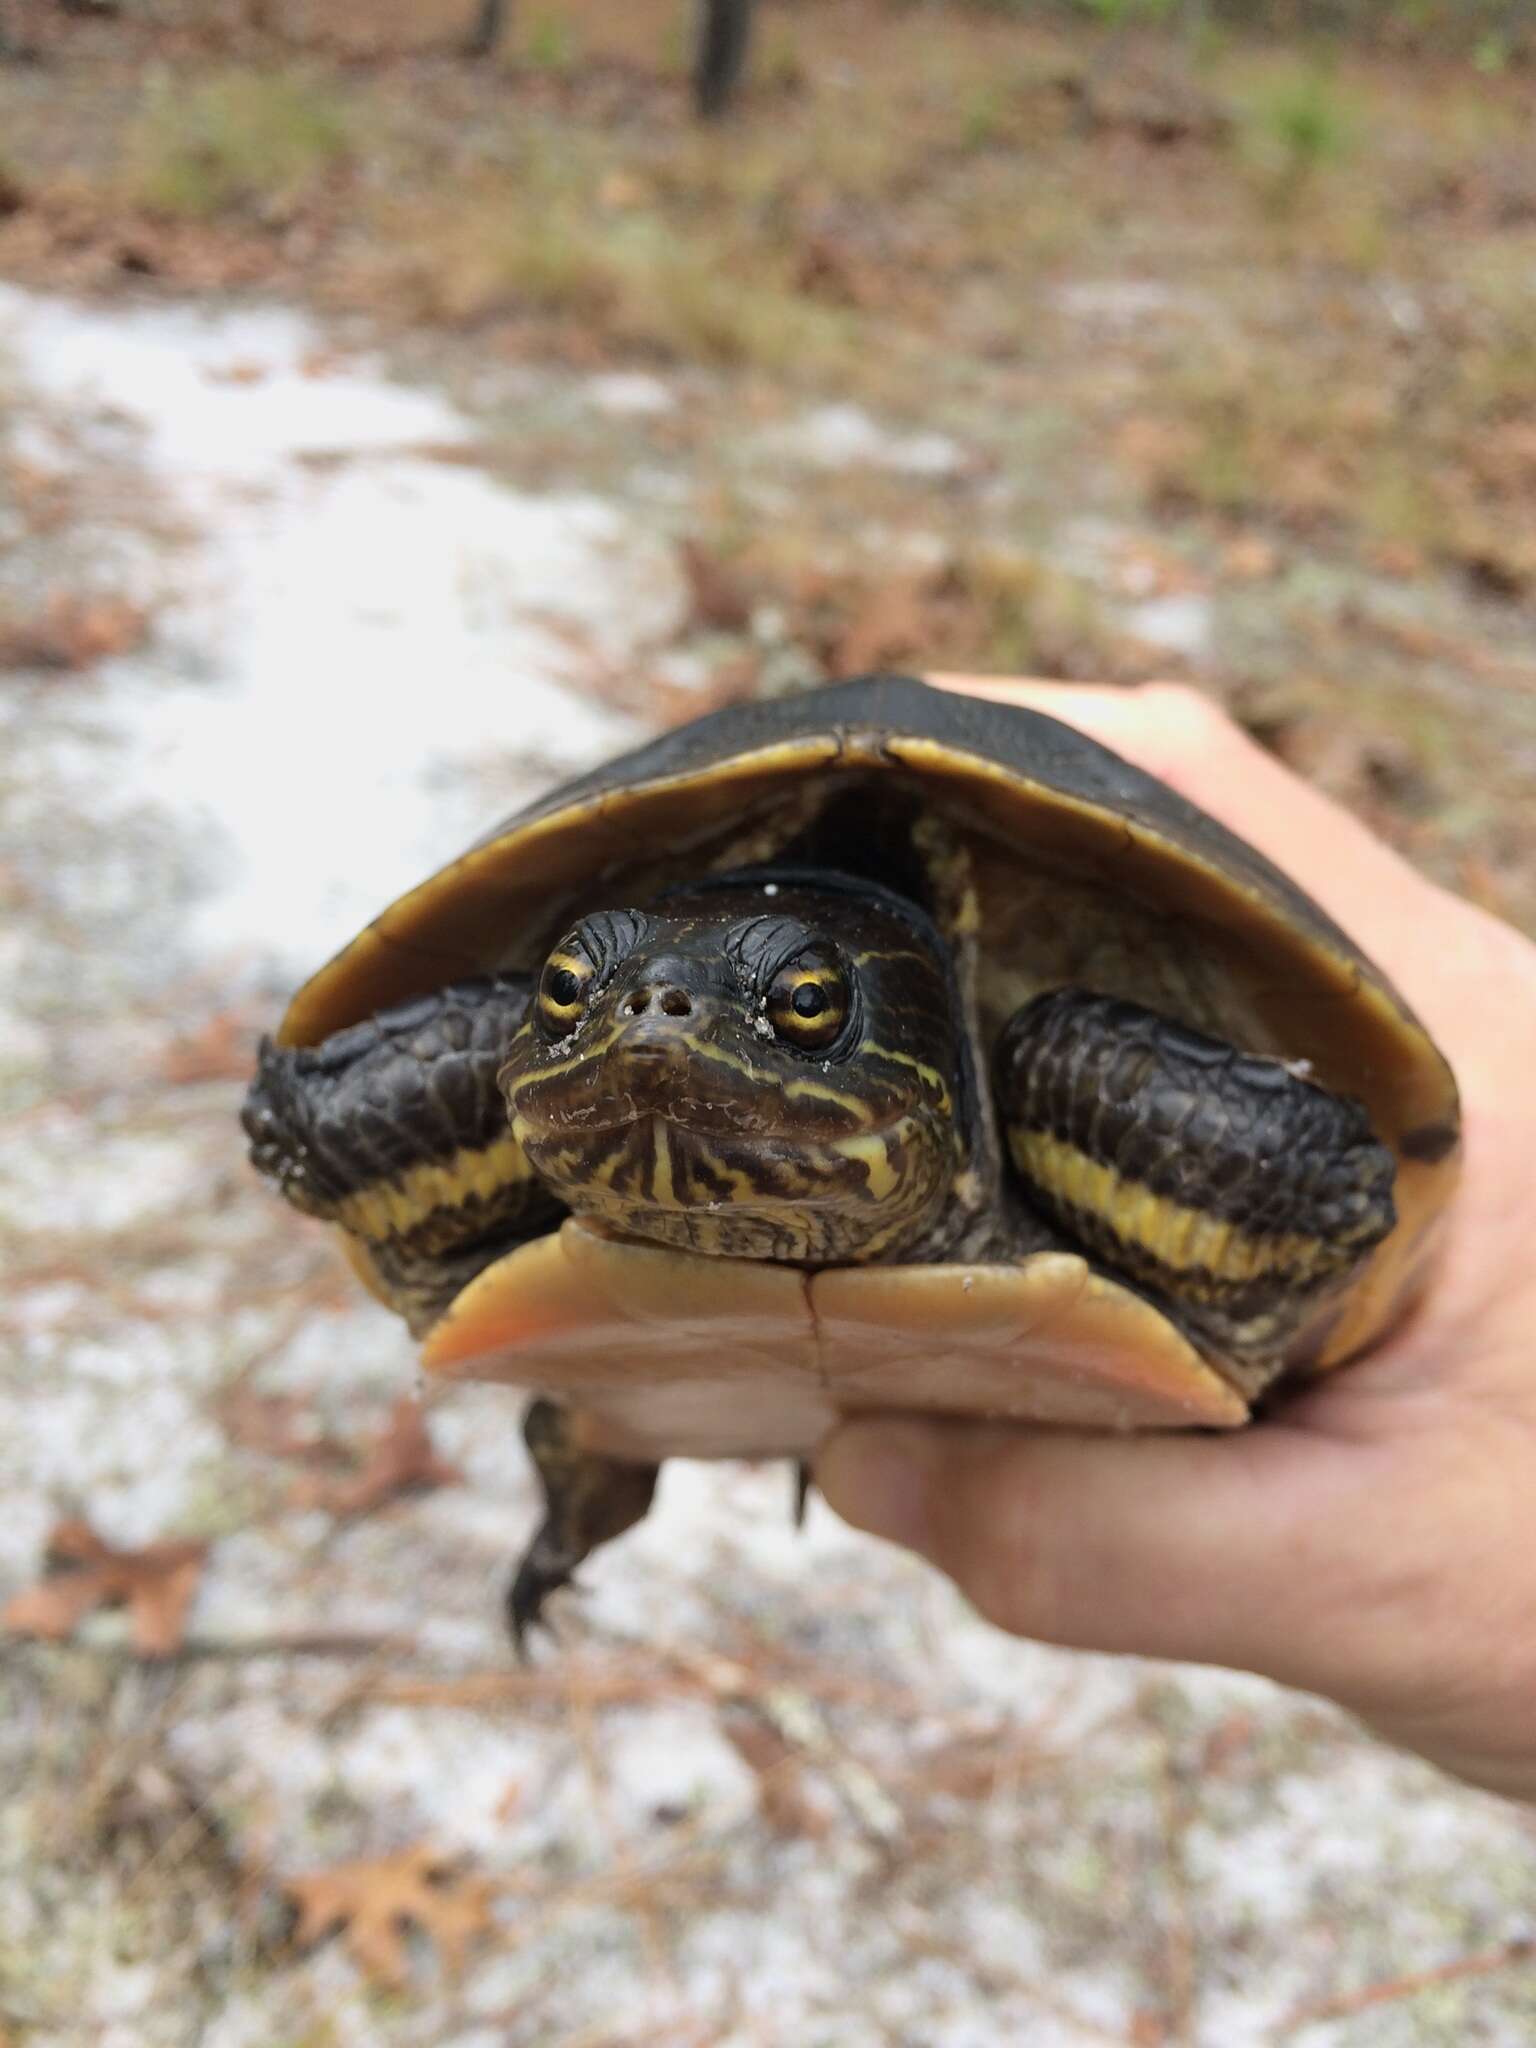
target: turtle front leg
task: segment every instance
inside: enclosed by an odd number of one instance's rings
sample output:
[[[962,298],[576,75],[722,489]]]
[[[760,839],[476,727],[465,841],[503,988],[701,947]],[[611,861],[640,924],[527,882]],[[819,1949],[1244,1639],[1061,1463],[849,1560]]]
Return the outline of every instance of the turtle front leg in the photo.
[[[1201,1348],[1234,1367],[1247,1392],[1257,1392],[1329,1298],[1394,1226],[1394,1155],[1378,1141],[1362,1105],[1313,1083],[1296,1064],[1246,1052],[1136,1004],[1065,987],[1039,996],[1016,1013],[1002,1033],[995,1064],[999,1108],[1014,1168],[1030,1201],[1099,1261],[1157,1300]]]
[[[351,1261],[372,1291],[403,1315],[414,1335],[423,1335],[474,1276],[507,1251],[554,1226],[562,1213],[513,1138],[497,1075],[528,1007],[530,977],[509,973],[451,986],[400,1004],[307,1048],[264,1042],[242,1115],[253,1163],[297,1209],[341,1227]]]
[[[571,1412],[548,1400],[536,1398],[524,1416],[523,1435],[544,1491],[546,1515],[518,1568],[507,1598],[508,1624],[519,1655],[526,1655],[528,1632],[541,1621],[543,1606],[549,1595],[570,1582],[576,1569],[595,1548],[617,1537],[644,1518],[653,1500],[660,1465],[617,1460],[583,1448]]]

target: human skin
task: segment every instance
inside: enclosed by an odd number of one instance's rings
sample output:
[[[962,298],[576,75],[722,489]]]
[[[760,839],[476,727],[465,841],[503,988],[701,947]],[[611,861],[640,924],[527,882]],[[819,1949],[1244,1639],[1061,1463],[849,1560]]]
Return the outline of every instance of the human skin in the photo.
[[[1337,1701],[1389,1740],[1481,1788],[1536,1803],[1536,945],[1494,918],[1430,884],[1348,815],[1266,755],[1197,692],[1169,684],[1124,690],[936,676],[940,684],[1034,707],[1074,725],[1177,788],[1261,849],[1328,909],[1396,983],[1449,1056],[1462,1088],[1466,1164],[1436,1264],[1415,1312],[1379,1350],[1300,1391],[1253,1429],[1231,1436],[1123,1437],[881,1417],[843,1424],[821,1448],[816,1478],[829,1503],[852,1524],[920,1552],[951,1577],[980,1612],[1003,1629],[1056,1644],[1243,1668]]]

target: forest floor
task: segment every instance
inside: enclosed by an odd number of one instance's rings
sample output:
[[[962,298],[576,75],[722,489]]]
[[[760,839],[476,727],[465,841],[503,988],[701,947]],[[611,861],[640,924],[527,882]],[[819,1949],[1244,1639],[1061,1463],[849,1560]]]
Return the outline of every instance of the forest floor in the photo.
[[[686,124],[678,17],[661,1],[526,9],[504,58],[477,70],[454,56],[450,0],[212,10],[166,1],[115,23],[60,15],[13,7],[38,61],[0,69],[0,1206],[0,1598],[59,1628],[77,1581],[40,1582],[50,1530],[82,1518],[128,1559],[84,1564],[130,1603],[57,1641],[0,1640],[0,2041],[35,2048],[433,2043],[448,2048],[996,2048],[1279,2048],[1525,2043],[1536,2030],[1536,1836],[1529,1821],[1382,1750],[1328,1709],[1245,1678],[1061,1654],[1000,1639],[929,1573],[813,1513],[796,1535],[782,1469],[676,1467],[650,1523],[595,1563],[554,1656],[519,1672],[499,1637],[499,1588],[534,1507],[505,1397],[459,1391],[416,1414],[410,1345],[246,1169],[235,1117],[255,1038],[297,980],[387,898],[549,779],[708,705],[880,664],[1191,679],[1448,885],[1536,931],[1536,145],[1528,81],[1449,63],[1248,43],[1119,43],[975,12],[846,4],[766,10],[753,81],[733,123],[704,135]],[[400,1909],[430,1938],[390,1939]]]

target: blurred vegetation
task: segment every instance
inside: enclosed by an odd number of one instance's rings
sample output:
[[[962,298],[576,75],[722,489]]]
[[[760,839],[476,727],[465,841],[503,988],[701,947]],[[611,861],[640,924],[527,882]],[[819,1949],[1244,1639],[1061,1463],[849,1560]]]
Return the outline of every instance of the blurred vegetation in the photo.
[[[191,84],[165,73],[151,75],[122,142],[127,188],[133,198],[158,211],[200,219],[249,211],[270,222],[290,218],[324,174],[345,155],[348,139],[346,103],[338,92],[313,76],[289,70],[263,72],[227,68]]]
[[[1470,54],[1482,69],[1496,69],[1520,55],[1528,55],[1536,41],[1536,9],[1529,0],[958,0],[958,4],[1023,19],[1066,14],[1085,15],[1110,28],[1170,28],[1197,42],[1214,32],[1228,31],[1289,41],[1301,36],[1329,36],[1403,48],[1454,50]]]
[[[637,472],[690,479],[658,517],[693,523],[748,593],[710,663],[709,691],[725,695],[879,661],[926,661],[1118,677],[1194,673],[1301,763],[1456,882],[1536,920],[1536,851],[1495,825],[1498,789],[1536,767],[1536,138],[1526,66],[1536,1],[1264,7],[1214,0],[763,0],[751,67],[733,119],[712,133],[690,120],[691,9],[673,0],[528,0],[491,63],[464,63],[465,0],[265,0],[153,0],[86,27],[33,0],[33,31],[55,36],[47,67],[0,66],[0,271],[83,290],[265,288],[347,314],[381,336],[491,364],[660,371],[680,396],[629,450]],[[538,483],[570,473],[570,433],[520,411],[498,459]],[[760,487],[775,432],[820,408],[835,417],[806,472]],[[1410,735],[1408,764],[1320,741],[1344,707]],[[835,419],[852,408],[939,449],[887,467]],[[1380,777],[1418,791],[1443,764],[1455,803],[1433,818],[1377,812]],[[741,637],[756,616],[785,621],[785,644]]]
[[[1314,65],[1267,80],[1246,104],[1243,138],[1249,160],[1257,170],[1270,203],[1283,211],[1295,205],[1304,190],[1321,172],[1343,160],[1355,142],[1352,112],[1330,71]]]

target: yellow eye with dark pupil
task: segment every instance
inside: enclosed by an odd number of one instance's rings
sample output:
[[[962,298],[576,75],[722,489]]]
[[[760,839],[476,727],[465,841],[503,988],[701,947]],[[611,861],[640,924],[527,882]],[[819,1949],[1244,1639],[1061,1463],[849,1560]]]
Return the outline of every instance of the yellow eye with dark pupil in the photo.
[[[796,1049],[809,1052],[826,1050],[841,1036],[847,1020],[850,1001],[849,983],[841,967],[831,960],[807,959],[803,956],[778,971],[767,993],[767,1016],[777,1036]]]
[[[542,1027],[551,1037],[565,1036],[579,1021],[592,971],[586,962],[563,949],[558,951],[547,961],[540,980],[538,1014]]]

